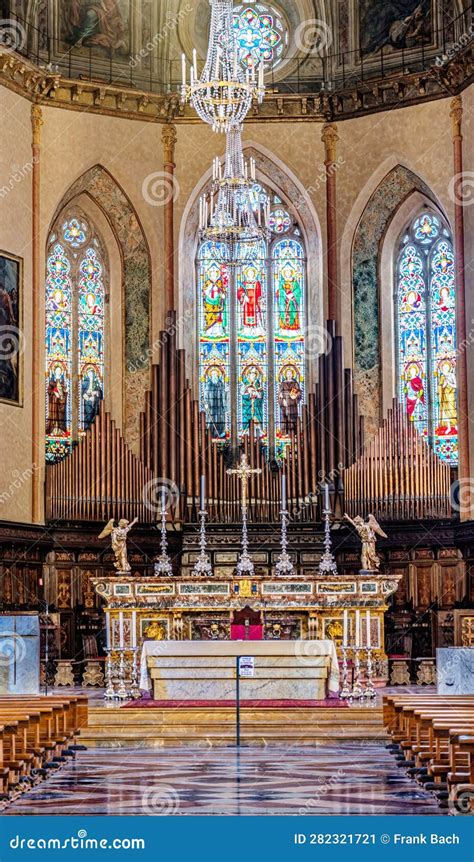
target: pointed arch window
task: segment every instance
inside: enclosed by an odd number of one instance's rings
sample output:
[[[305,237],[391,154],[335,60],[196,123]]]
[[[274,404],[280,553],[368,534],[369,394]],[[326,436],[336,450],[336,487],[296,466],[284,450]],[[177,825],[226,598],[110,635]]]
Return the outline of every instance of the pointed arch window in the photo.
[[[70,452],[74,441],[90,427],[98,411],[104,391],[104,334],[105,270],[102,246],[91,223],[80,214],[68,214],[51,236],[48,244],[46,290],[46,460],[51,463],[60,460]]]
[[[306,270],[305,251],[300,229],[280,198],[256,183],[254,197],[268,196],[272,203],[270,222],[272,238],[268,246],[256,244],[242,251],[233,269],[233,278],[228,279],[228,252],[225,245],[207,242],[201,243],[197,255],[199,377],[201,409],[205,411],[208,425],[215,439],[223,441],[240,440],[247,434],[252,422],[256,435],[269,447],[279,452],[289,440],[304,401],[305,385],[305,285]],[[229,285],[233,286],[230,296]]]
[[[396,314],[398,334],[398,373],[399,395],[409,418],[423,437],[429,441],[440,458],[454,466],[458,460],[458,430],[457,407],[454,251],[450,231],[440,216],[429,210],[425,210],[410,223],[401,240],[396,265]]]

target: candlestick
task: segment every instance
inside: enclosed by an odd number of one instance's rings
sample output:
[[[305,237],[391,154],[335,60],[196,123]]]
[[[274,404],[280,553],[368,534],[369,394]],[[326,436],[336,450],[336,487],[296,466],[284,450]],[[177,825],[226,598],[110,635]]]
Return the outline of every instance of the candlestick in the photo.
[[[329,485],[326,483],[324,486],[324,506],[326,511],[330,513],[330,500],[329,489]]]
[[[342,662],[342,688],[340,693],[340,697],[345,699],[351,697],[351,690],[348,683],[348,669],[347,654],[347,650],[345,645],[343,645],[342,654],[343,661]]]
[[[203,512],[205,511],[205,476],[201,474],[200,487],[200,511]]]
[[[107,655],[106,666],[106,685],[104,695],[104,699],[108,701],[115,699],[115,691],[113,681],[112,654],[112,650],[108,647],[106,650]]]
[[[119,645],[120,649],[124,649],[124,626],[123,611],[119,611]]]
[[[282,505],[282,509],[285,513],[286,511],[286,474],[282,472],[281,485]]]
[[[373,683],[373,668],[372,651],[372,647],[367,648],[367,658],[366,681],[366,689],[365,687],[364,697],[371,699],[376,697],[376,692]]]
[[[126,688],[125,681],[125,652],[124,648],[120,648],[120,654],[118,680],[119,680],[117,689],[116,694],[116,698],[123,700],[128,699],[129,695]]]
[[[358,699],[362,697],[364,692],[361,681],[360,651],[360,647],[356,646],[354,652],[354,684],[352,692],[351,697]]]

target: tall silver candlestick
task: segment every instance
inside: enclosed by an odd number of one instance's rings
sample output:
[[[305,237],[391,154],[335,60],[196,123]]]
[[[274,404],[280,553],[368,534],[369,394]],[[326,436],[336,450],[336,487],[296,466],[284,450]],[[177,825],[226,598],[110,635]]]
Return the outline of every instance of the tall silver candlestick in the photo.
[[[354,684],[351,695],[355,699],[359,699],[363,697],[364,691],[361,680],[361,674],[360,655],[361,647],[356,646],[353,651],[354,657]]]
[[[373,684],[373,670],[372,647],[368,645],[367,650],[367,656],[366,679],[366,685],[364,693],[364,697],[371,699],[376,697],[376,693],[375,688]]]
[[[166,521],[167,513],[165,505],[163,500],[162,504],[161,517],[161,526],[160,530],[161,536],[160,543],[161,549],[161,553],[154,565],[154,574],[157,576],[171,576],[173,573],[171,561],[167,551],[167,544]]]
[[[213,576],[213,571],[209,556],[207,552],[206,529],[205,523],[207,512],[202,509],[199,511],[200,525],[200,553],[192,570],[192,574],[196,576]]]
[[[107,648],[106,651],[107,655],[106,666],[106,686],[104,694],[104,699],[108,701],[114,700],[116,695],[113,680],[112,648]]]
[[[319,573],[323,575],[328,575],[332,576],[337,575],[337,567],[335,559],[332,553],[332,545],[330,533],[330,518],[331,514],[329,494],[329,487],[326,483],[324,489],[324,507],[323,511],[324,529],[324,553],[319,564]]]
[[[283,472],[281,481],[282,487],[282,508],[280,513],[281,517],[281,552],[278,558],[275,569],[276,575],[288,576],[293,574],[294,570],[292,562],[287,552],[288,541],[287,536],[288,516],[286,492],[286,476]]]
[[[352,692],[349,686],[349,677],[347,655],[347,648],[344,644],[342,647],[342,687],[340,697],[345,699],[350,697]]]
[[[127,690],[125,683],[125,648],[121,647],[119,651],[120,653],[119,668],[118,677],[119,681],[115,697],[120,700],[127,700],[129,697],[129,693]]]
[[[141,695],[140,689],[138,683],[138,654],[139,648],[135,646],[132,651],[133,655],[131,671],[131,681],[130,696],[134,699],[139,699]]]
[[[242,504],[242,551],[237,564],[236,571],[239,576],[245,575],[250,576],[254,576],[254,565],[248,553],[248,540],[247,517],[247,507]]]

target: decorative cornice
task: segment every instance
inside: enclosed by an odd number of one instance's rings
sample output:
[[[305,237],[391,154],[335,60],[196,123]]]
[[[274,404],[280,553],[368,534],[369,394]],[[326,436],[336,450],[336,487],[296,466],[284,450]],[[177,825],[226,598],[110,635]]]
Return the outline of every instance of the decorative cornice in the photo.
[[[422,72],[361,80],[357,78],[343,84],[336,82],[334,90],[315,93],[297,94],[268,89],[263,105],[253,103],[248,122],[331,122],[458,95],[474,80],[474,55],[472,40],[455,58],[440,66],[435,65]],[[162,95],[106,83],[99,80],[71,79],[37,66],[20,55],[0,50],[0,83],[38,104],[114,116],[120,116],[145,122],[172,123],[201,123],[192,108],[182,105],[178,93]]]

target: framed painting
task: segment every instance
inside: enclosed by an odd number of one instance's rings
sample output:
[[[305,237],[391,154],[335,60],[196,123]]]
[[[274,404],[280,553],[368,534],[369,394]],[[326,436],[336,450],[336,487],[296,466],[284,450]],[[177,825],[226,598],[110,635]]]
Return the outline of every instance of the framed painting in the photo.
[[[0,250],[0,401],[20,406],[22,402],[22,355],[25,345],[25,341],[22,329],[22,315],[21,301],[23,285],[23,260]]]

